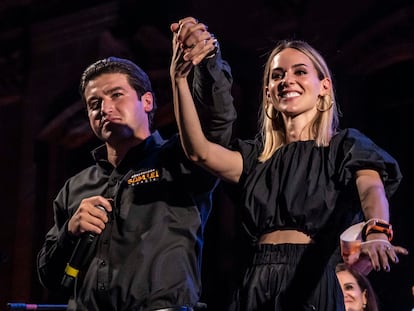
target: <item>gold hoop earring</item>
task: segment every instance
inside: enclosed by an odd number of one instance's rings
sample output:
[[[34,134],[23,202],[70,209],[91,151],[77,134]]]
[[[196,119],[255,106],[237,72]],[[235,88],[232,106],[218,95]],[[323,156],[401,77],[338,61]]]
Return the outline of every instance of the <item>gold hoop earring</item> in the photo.
[[[269,115],[267,110],[265,110],[265,113],[268,119],[269,118],[271,120],[276,120],[270,116]]]
[[[331,109],[333,105],[333,100],[332,100],[330,95],[327,94],[322,96],[320,95],[319,94],[319,99],[320,99],[316,107],[316,108],[319,112],[323,112],[327,111]],[[326,102],[327,104],[328,102],[327,107],[323,108],[325,105]]]
[[[276,112],[276,116],[274,117],[269,116],[269,113],[267,107],[265,109],[265,113],[266,117],[273,121],[274,119],[275,121],[278,117],[278,112]],[[274,109],[271,110],[274,111]]]

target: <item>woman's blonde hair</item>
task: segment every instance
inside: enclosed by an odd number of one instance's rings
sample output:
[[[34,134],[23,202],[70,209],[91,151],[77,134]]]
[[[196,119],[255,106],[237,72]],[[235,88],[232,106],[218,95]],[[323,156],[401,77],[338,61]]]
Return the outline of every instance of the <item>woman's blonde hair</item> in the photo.
[[[336,101],[334,88],[330,71],[324,59],[320,53],[306,42],[299,40],[284,40],[279,42],[270,54],[266,63],[264,71],[262,90],[262,103],[259,111],[260,129],[260,134],[264,147],[262,152],[259,157],[259,161],[263,162],[270,158],[276,150],[286,143],[285,131],[285,127],[282,116],[274,109],[273,105],[268,103],[267,90],[271,72],[271,65],[274,57],[286,48],[296,49],[306,55],[312,62],[318,74],[320,81],[327,77],[331,82],[330,95],[319,96],[319,101],[317,105],[317,113],[315,117],[311,122],[309,127],[310,137],[314,137],[316,146],[327,146],[338,127],[339,123],[339,112]]]

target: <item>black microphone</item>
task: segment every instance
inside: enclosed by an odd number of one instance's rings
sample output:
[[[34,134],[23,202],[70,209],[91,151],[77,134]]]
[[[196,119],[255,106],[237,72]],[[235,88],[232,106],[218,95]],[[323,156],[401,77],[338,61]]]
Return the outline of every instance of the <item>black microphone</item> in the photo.
[[[61,281],[61,285],[66,288],[70,288],[73,286],[74,282],[78,275],[80,269],[85,265],[91,254],[93,249],[92,250],[91,246],[94,242],[96,235],[91,232],[85,232],[80,238],[77,243],[69,261],[65,269],[65,273]],[[106,212],[105,207],[98,205],[96,207]]]

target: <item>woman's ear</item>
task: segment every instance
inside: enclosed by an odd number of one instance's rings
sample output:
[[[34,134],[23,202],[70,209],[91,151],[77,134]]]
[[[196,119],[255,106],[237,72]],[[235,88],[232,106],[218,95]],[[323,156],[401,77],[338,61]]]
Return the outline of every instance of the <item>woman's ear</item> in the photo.
[[[322,80],[321,81],[320,96],[329,95],[330,95],[331,87],[331,80],[329,78],[325,78]]]
[[[362,301],[364,306],[366,306],[368,300],[367,295],[367,290],[365,289],[362,293]]]
[[[265,87],[265,92],[267,100],[271,100],[271,97],[268,87]]]

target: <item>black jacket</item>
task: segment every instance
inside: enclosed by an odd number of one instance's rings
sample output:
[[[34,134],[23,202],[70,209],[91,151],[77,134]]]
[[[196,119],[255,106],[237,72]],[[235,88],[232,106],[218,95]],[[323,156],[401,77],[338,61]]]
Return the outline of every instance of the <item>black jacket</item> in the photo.
[[[37,257],[37,266],[39,278],[42,284],[52,291],[61,290],[61,282],[65,268],[77,242],[70,237],[67,231],[67,223],[78,207],[82,199],[96,195],[113,198],[114,204],[110,220],[102,234],[95,238],[92,254],[76,279],[76,291],[72,294],[73,310],[148,310],[183,305],[194,306],[200,298],[201,284],[201,263],[204,227],[211,209],[211,196],[218,180],[188,160],[183,151],[177,134],[164,141],[156,130],[152,135],[139,145],[129,151],[118,167],[114,168],[107,160],[105,146],[100,147],[92,152],[96,163],[70,178],[65,184],[54,201],[55,224],[47,234],[45,242]],[[232,79],[230,68],[218,55],[195,68],[193,83],[193,92],[200,118],[207,136],[216,142],[226,145],[230,142],[233,123],[236,117],[231,94]]]

